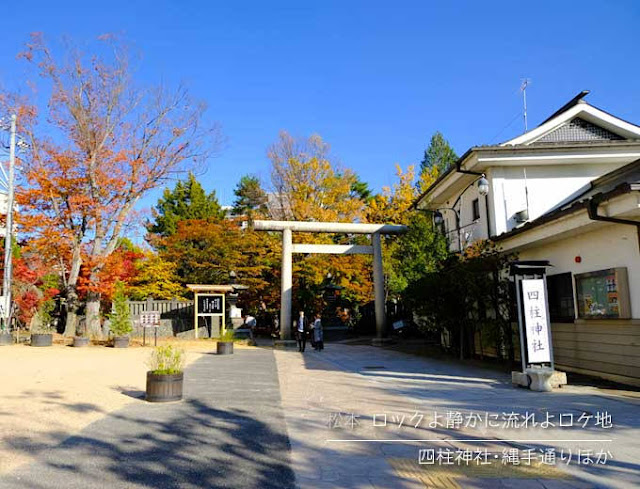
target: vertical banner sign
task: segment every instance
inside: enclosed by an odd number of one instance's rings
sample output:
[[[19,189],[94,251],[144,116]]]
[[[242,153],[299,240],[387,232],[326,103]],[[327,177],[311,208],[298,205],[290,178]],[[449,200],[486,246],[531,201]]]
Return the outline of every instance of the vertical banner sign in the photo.
[[[547,315],[547,304],[545,286],[543,279],[523,279],[521,283],[522,285],[523,309],[528,363],[544,363],[551,362],[551,352],[549,328],[549,319]]]

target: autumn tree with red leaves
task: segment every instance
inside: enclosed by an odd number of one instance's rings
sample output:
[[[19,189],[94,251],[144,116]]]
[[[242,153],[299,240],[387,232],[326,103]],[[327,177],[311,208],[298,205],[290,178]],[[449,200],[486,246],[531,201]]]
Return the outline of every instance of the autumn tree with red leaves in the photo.
[[[23,160],[23,172],[27,182],[19,191],[16,199],[21,206],[21,225],[32,241],[58,268],[63,284],[67,310],[65,334],[75,335],[78,308],[81,304],[78,292],[81,269],[86,269],[86,313],[90,334],[101,335],[100,318],[101,275],[132,215],[135,205],[146,192],[165,183],[169,177],[187,166],[203,162],[219,142],[219,131],[216,125],[205,127],[202,123],[204,106],[192,102],[186,89],[182,87],[174,91],[161,88],[140,87],[134,82],[125,46],[116,39],[106,35],[99,39],[105,49],[92,55],[68,48],[63,62],[59,62],[40,35],[33,35],[21,57],[37,68],[46,88],[51,90],[44,114],[32,109],[19,122],[19,131],[30,145]]]

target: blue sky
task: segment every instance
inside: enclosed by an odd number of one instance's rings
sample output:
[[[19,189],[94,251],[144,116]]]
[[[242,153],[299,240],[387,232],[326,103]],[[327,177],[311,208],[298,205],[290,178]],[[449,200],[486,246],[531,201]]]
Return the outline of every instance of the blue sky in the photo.
[[[124,34],[143,55],[137,77],[142,83],[185,82],[194,96],[207,102],[211,118],[221,123],[229,144],[222,154],[211,161],[202,181],[208,189],[215,189],[224,205],[233,201],[232,188],[243,174],[254,174],[268,181],[266,149],[282,128],[297,136],[318,133],[332,146],[333,154],[376,189],[393,182],[395,162],[404,166],[418,162],[433,131],[441,130],[460,155],[471,145],[497,143],[522,132],[520,82],[525,76],[533,81],[528,91],[530,127],[537,124],[584,88],[592,91],[587,101],[631,122],[640,123],[640,66],[638,62],[640,2],[628,1],[480,2],[276,1],[249,2],[116,0],[105,2],[32,0],[22,7],[5,10],[0,57],[0,85],[11,89],[21,84],[25,66],[14,58],[32,31],[41,31],[52,41],[66,35],[81,43],[108,31]],[[155,201],[155,195],[145,200],[147,205]]]

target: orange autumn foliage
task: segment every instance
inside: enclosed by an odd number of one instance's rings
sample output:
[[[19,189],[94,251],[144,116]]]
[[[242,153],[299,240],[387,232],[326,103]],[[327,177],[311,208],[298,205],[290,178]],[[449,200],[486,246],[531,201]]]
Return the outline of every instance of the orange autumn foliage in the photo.
[[[51,90],[45,113],[39,114],[34,107],[24,104],[18,120],[18,131],[28,144],[22,163],[22,173],[27,183],[19,188],[16,199],[21,208],[19,223],[21,230],[32,238],[31,245],[60,272],[67,300],[67,334],[74,334],[79,292],[86,296],[89,321],[99,321],[99,296],[110,288],[109,260],[130,221],[134,207],[145,193],[160,185],[186,162],[202,162],[218,142],[218,127],[201,125],[204,106],[191,101],[186,90],[182,87],[174,92],[137,86],[133,80],[125,46],[112,36],[101,37],[100,42],[108,44],[111,57],[104,57],[72,49],[67,53],[67,61],[60,63],[39,34],[34,34],[21,57],[34,66]],[[17,98],[6,95],[3,99],[7,103]]]

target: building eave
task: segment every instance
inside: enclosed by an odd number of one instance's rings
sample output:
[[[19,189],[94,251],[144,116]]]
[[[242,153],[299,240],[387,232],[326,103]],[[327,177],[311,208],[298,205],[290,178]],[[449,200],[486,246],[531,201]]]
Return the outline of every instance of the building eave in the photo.
[[[492,241],[499,243],[504,242],[519,235],[532,232],[541,227],[550,224],[578,213],[582,211],[586,212],[591,202],[606,203],[618,197],[637,191],[633,188],[636,184],[624,183],[607,192],[596,194],[589,198],[577,201],[567,206],[559,208],[544,215],[532,221],[512,230],[491,238]]]
[[[410,209],[426,209],[425,201],[435,194],[436,190],[452,188],[451,192],[455,193],[454,184],[459,183],[460,190],[468,184],[472,177],[457,172],[458,164],[463,169],[487,174],[490,168],[504,166],[563,164],[571,164],[576,162],[593,163],[600,159],[610,161],[614,160],[625,161],[640,159],[640,139],[636,140],[606,141],[597,141],[566,143],[546,143],[533,146],[529,145],[505,146],[496,145],[476,146],[469,149],[464,154],[425,191],[412,203]]]
[[[421,209],[420,205],[425,198],[427,197],[445,181],[450,180],[453,175],[462,175],[456,171],[459,167],[463,167],[471,154],[478,148],[472,147],[467,150],[460,158],[444,172],[424,191],[418,196],[410,206],[410,210],[417,209]]]

